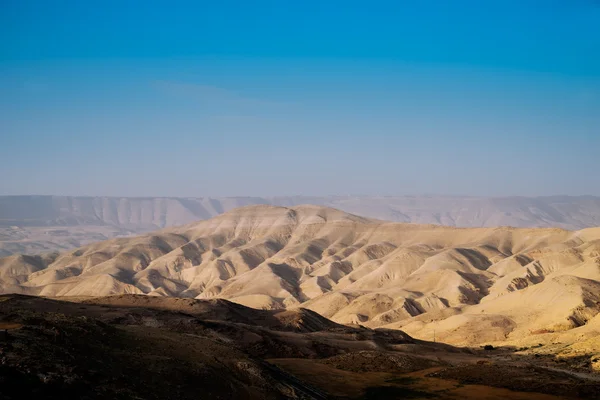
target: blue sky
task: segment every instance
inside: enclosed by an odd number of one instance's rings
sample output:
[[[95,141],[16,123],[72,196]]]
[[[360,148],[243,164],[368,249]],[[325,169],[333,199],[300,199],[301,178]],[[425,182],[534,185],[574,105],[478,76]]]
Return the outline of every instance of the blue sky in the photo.
[[[104,2],[3,0],[0,5],[0,194],[55,194],[131,196],[184,196],[362,194],[374,195],[439,194],[496,196],[570,194],[600,194],[600,2],[595,0],[413,1],[108,1]]]

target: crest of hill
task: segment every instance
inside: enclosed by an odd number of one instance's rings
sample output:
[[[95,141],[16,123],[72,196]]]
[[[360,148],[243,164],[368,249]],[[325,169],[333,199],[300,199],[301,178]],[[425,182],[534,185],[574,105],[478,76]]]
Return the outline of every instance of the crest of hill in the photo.
[[[250,224],[254,224],[267,225],[280,223],[303,224],[325,223],[330,222],[380,223],[384,221],[363,217],[349,213],[333,208],[306,204],[292,207],[285,207],[260,204],[261,205],[251,205],[237,208],[215,217],[209,221],[226,221],[234,223],[237,225]],[[201,226],[207,221],[198,221],[187,225],[188,227]]]
[[[330,207],[364,217],[403,223],[432,224],[461,227],[489,227],[504,226],[527,227],[556,227],[573,230],[600,225],[600,198],[587,196],[574,197],[562,196],[529,198],[525,197],[485,198],[453,196],[339,196],[314,197],[298,196],[276,197],[184,198],[151,198],[36,196],[0,196],[0,257],[16,254],[38,254],[54,251],[63,251],[106,239],[144,233],[158,229],[184,225],[214,217],[248,205],[265,205],[295,207],[304,204],[315,204],[321,207]]]
[[[174,311],[192,315],[203,320],[227,322],[258,326],[277,331],[290,331],[303,333],[324,331],[343,328],[343,326],[333,322],[310,310],[301,308],[293,310],[260,310],[247,307],[222,299],[203,300],[133,295],[117,295],[105,297],[84,299],[71,298],[70,301],[78,301],[84,304],[89,304],[136,308],[140,307],[161,310]]]
[[[303,204],[315,204],[339,209],[359,215],[398,222],[429,223],[466,227],[491,227],[501,225],[524,227],[543,227],[556,226],[568,229],[578,229],[600,225],[600,198],[591,196],[509,197],[485,198],[462,196],[323,196],[243,197],[215,197],[193,198],[158,197],[135,198],[115,197],[29,196],[0,196],[0,226],[98,226],[102,225],[135,230],[149,230],[184,224],[203,219],[207,219],[245,205],[262,204],[291,207]]]

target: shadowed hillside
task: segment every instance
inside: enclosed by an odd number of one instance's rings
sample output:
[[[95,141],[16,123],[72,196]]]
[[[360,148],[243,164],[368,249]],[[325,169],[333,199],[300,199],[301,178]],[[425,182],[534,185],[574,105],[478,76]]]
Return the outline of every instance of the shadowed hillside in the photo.
[[[509,348],[492,351],[463,349],[416,340],[400,331],[341,326],[303,308],[295,311],[255,310],[223,300],[202,300],[126,295],[62,301],[19,295],[2,295],[0,299],[0,399],[38,398],[135,399],[318,399],[375,399],[436,398],[552,400],[563,398],[593,398],[600,393],[600,384],[593,375],[574,372],[555,360],[531,357]]]

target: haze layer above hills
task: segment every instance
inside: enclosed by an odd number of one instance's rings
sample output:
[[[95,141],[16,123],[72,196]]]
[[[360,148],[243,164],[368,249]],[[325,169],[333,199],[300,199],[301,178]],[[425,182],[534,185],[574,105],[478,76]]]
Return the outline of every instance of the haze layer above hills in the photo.
[[[600,352],[598,340],[600,336],[600,237],[600,228],[590,228],[574,232],[558,229],[504,228],[463,228],[395,223],[369,219],[329,208],[313,206],[283,207],[249,205],[211,219],[135,237],[111,239],[57,255],[30,256],[16,255],[0,259],[0,286],[2,291],[44,296],[102,296],[127,293],[202,299],[221,298],[258,309],[310,309],[337,323],[401,329],[418,338],[431,339],[435,330],[438,340],[456,344],[468,344],[498,342],[520,344],[560,341],[566,345],[561,351]],[[578,341],[578,348],[569,347]]]
[[[409,222],[464,227],[487,227],[504,226],[527,227],[556,227],[573,230],[600,225],[600,198],[588,196],[576,197],[561,196],[528,198],[522,197],[489,198],[467,197],[417,196],[391,197],[345,196],[313,197],[294,196],[284,197],[180,198],[128,198],[106,197],[28,196],[0,196],[0,256],[16,253],[35,254],[55,250],[65,250],[96,241],[150,231],[160,228],[181,225],[210,218],[238,207],[255,204],[265,204],[290,207],[303,204],[312,204],[331,207],[362,216],[397,222]]]

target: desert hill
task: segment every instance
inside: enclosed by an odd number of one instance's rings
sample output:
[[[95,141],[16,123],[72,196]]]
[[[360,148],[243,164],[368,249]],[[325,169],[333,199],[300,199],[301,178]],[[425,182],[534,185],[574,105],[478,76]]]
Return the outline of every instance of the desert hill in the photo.
[[[202,299],[226,299],[242,305],[264,310],[311,310],[336,323],[401,329],[418,338],[432,340],[435,330],[438,340],[461,345],[494,342],[517,342],[533,337],[538,341],[553,340],[562,332],[574,333],[566,339],[572,343],[580,331],[587,337],[600,333],[600,326],[587,326],[600,311],[600,228],[590,228],[573,232],[560,229],[488,228],[460,228],[387,222],[358,216],[331,208],[315,206],[279,207],[260,205],[239,208],[211,219],[135,237],[118,238],[92,244],[65,253],[36,256],[15,255],[0,259],[0,287],[2,292],[54,297],[104,296],[118,294],[143,294],[154,296]],[[319,319],[315,314],[302,319]]]
[[[489,227],[504,226],[527,227],[558,227],[571,230],[600,226],[600,198],[589,196],[513,197],[495,198],[448,196],[316,196],[188,198],[163,197],[149,198],[104,197],[38,196],[0,196],[0,256],[15,254],[38,254],[50,251],[71,249],[96,241],[142,233],[211,218],[239,207],[258,204],[291,207],[306,204],[312,204],[339,209],[353,214],[395,222],[443,225],[461,227]]]

